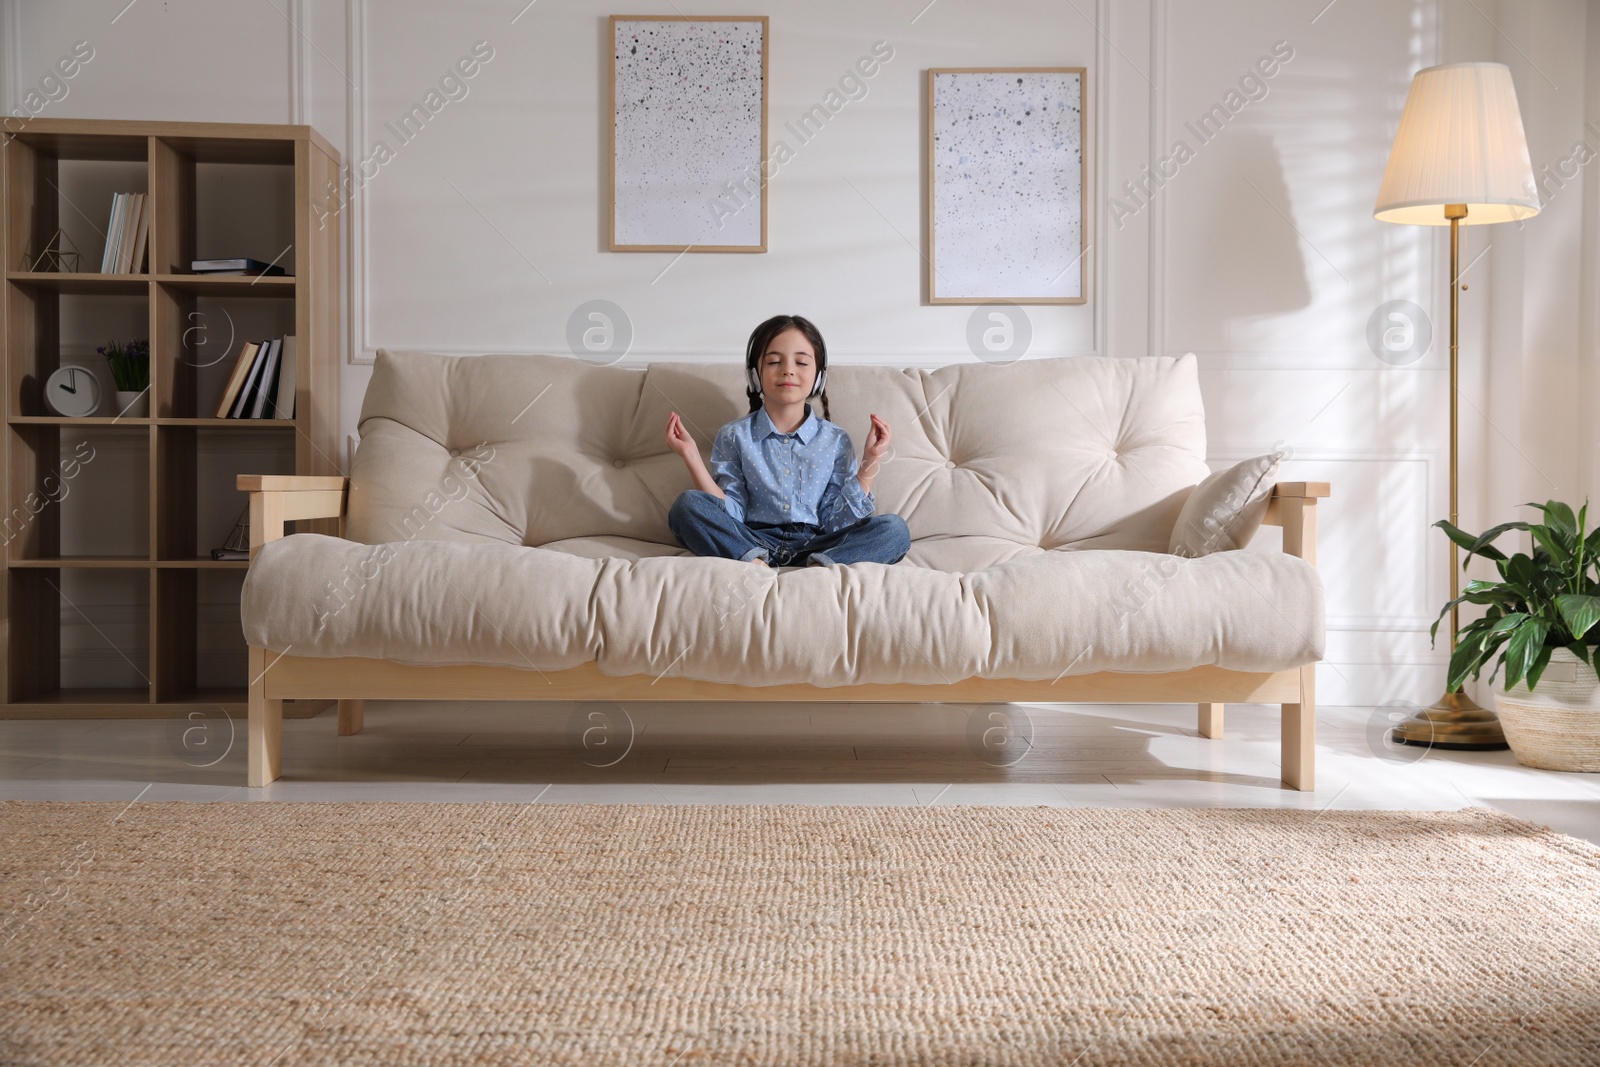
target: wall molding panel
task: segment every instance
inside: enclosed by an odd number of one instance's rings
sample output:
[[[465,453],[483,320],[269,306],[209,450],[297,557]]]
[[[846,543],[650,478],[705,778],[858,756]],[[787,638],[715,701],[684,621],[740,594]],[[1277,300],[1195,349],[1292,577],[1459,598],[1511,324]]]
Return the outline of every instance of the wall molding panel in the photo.
[[[305,124],[309,89],[307,65],[305,59],[306,30],[305,7],[306,0],[288,0],[288,10],[285,16],[289,31],[288,42],[289,69],[287,83],[289,87],[288,114],[287,122],[291,124]]]
[[[3,29],[4,43],[0,48],[0,112],[9,117],[13,110],[19,106],[22,94],[23,72],[22,52],[23,40],[21,13],[22,0],[0,0],[0,25]]]
[[[1170,79],[1167,50],[1169,0],[1150,0],[1150,45],[1149,49],[1151,80],[1149,126],[1149,160],[1159,160],[1167,148],[1166,136],[1167,86]],[[1148,222],[1148,326],[1147,355],[1166,355],[1165,310],[1166,236],[1166,198],[1158,195],[1150,202]],[[1107,190],[1106,196],[1114,195],[1115,190]]]
[[[344,204],[342,212],[346,227],[344,244],[347,264],[347,327],[349,334],[348,361],[353,364],[373,364],[376,348],[368,345],[366,326],[367,295],[366,291],[367,227],[365,221],[366,196],[362,186]],[[341,177],[364,158],[366,151],[366,42],[367,0],[346,0],[346,140]]]
[[[1090,189],[1085,190],[1085,202],[1093,207],[1085,211],[1083,222],[1090,247],[1092,287],[1088,294],[1093,309],[1093,329],[1092,354],[1105,355],[1115,351],[1108,334],[1110,319],[1108,309],[1112,300],[1110,243],[1104,239],[1107,232],[1108,215],[1105,191],[1109,183],[1114,106],[1110,75],[1114,16],[1112,0],[1097,0],[1095,24],[1096,32],[1096,68],[1094,72],[1093,135],[1084,142],[1093,146],[1095,165]],[[1085,179],[1089,181],[1089,170],[1085,167]]]

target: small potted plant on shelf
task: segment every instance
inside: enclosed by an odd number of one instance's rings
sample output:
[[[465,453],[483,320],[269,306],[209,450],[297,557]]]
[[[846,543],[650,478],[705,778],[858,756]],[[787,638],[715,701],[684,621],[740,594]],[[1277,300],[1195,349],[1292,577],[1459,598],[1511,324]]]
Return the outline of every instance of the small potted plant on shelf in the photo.
[[[124,342],[113,341],[95,350],[107,359],[116,385],[116,409],[119,416],[133,418],[147,417],[149,410],[148,398],[149,376],[149,344],[147,340],[132,340]]]
[[[1499,581],[1474,580],[1442,610],[1431,631],[1435,637],[1439,624],[1456,604],[1484,605],[1485,615],[1460,628],[1449,666],[1448,690],[1455,693],[1468,676],[1478,678],[1484,665],[1494,660],[1490,683],[1504,666],[1504,680],[1493,689],[1494,704],[1513,754],[1524,765],[1557,770],[1600,771],[1600,623],[1600,530],[1587,530],[1587,502],[1576,515],[1565,503],[1549,501],[1539,508],[1542,522],[1507,522],[1474,537],[1445,521],[1434,523],[1467,552],[1462,567],[1476,555],[1492,561],[1500,576]],[[1507,555],[1492,543],[1511,529],[1529,533],[1532,552]]]

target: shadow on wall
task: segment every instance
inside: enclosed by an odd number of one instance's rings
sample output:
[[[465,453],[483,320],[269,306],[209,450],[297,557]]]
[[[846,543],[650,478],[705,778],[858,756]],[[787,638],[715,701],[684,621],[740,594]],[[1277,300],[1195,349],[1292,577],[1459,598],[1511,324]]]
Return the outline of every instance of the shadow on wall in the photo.
[[[1199,336],[1226,336],[1227,320],[1281,314],[1309,307],[1311,296],[1304,250],[1294,220],[1292,202],[1278,149],[1270,137],[1254,130],[1228,130],[1227,155],[1219,159],[1218,197],[1199,224],[1202,241],[1199,247],[1217,255],[1212,272],[1214,299],[1206,303],[1220,320],[1196,331]]]

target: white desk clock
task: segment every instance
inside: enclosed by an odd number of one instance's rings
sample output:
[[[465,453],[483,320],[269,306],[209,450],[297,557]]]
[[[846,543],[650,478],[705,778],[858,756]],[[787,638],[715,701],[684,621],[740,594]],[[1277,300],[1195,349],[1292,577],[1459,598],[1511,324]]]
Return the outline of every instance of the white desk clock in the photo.
[[[50,375],[45,384],[45,402],[50,409],[60,415],[70,417],[84,417],[92,415],[98,410],[101,400],[101,389],[97,378],[89,369],[80,365],[64,364]]]

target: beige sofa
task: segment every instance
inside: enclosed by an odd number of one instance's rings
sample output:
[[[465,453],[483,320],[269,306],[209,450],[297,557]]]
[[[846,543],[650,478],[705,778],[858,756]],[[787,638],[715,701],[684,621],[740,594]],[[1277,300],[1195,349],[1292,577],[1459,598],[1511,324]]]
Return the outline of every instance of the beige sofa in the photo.
[[[893,447],[875,484],[878,511],[903,515],[914,540],[901,564],[775,569],[688,554],[674,543],[665,516],[690,478],[663,438],[674,409],[706,451],[717,428],[747,412],[739,363],[653,364],[639,371],[550,356],[454,357],[380,350],[363,406],[351,478],[240,476],[251,500],[252,557],[242,596],[243,629],[250,648],[249,783],[258,787],[280,776],[283,699],[339,698],[341,735],[361,729],[363,699],[716,700],[955,702],[1195,702],[1204,735],[1219,736],[1225,702],[1283,704],[1283,780],[1290,788],[1313,788],[1313,665],[1323,654],[1325,608],[1314,561],[1316,483],[1277,484],[1265,520],[1284,527],[1284,552],[1244,549],[1186,558],[1167,552],[1179,510],[1209,469],[1195,358],[1060,358],[918,370],[836,364],[828,377],[832,416],[859,442],[871,411],[893,426]],[[343,536],[283,532],[288,520],[337,519]]]

